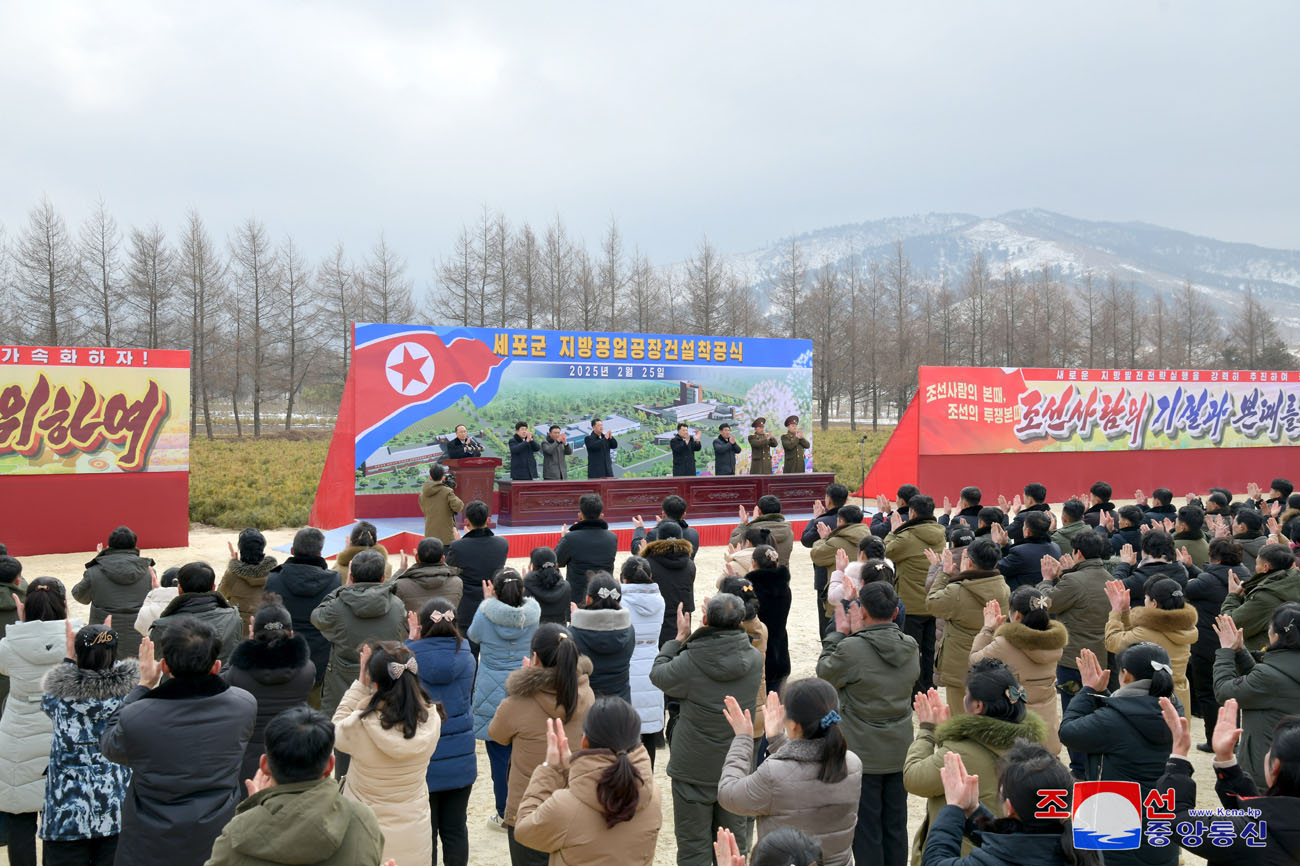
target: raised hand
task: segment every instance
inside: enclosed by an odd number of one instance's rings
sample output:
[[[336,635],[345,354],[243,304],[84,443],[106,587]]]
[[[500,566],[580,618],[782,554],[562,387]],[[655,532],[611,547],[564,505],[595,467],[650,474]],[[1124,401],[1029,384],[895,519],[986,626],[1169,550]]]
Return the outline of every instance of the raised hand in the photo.
[[[752,716],[749,711],[741,709],[735,698],[730,695],[724,697],[723,716],[731,726],[733,731],[737,736],[744,735],[753,738],[754,734]]]
[[[983,627],[991,631],[1000,626],[1005,619],[1001,612],[1000,604],[996,599],[992,599],[983,607]]]
[[[751,520],[757,520],[761,515],[760,509],[757,504],[753,508],[751,514]]]
[[[566,535],[569,531],[569,526],[567,523],[562,525],[560,532],[562,537]]]
[[[400,552],[400,571],[406,571],[409,565],[409,560],[408,553],[405,549]]]
[[[777,692],[769,690],[764,707],[764,727],[769,742],[782,732],[786,714]]]
[[[1185,566],[1189,566],[1194,565],[1189,550],[1185,547],[1178,547],[1176,550],[1176,555],[1177,561]]]
[[[918,724],[935,724],[931,710],[931,706],[924,692],[918,692],[914,695],[913,702],[913,710],[917,718]]]
[[[740,852],[733,832],[723,827],[719,827],[714,845],[715,859],[717,866],[745,866],[745,858]]]
[[[251,639],[254,637],[254,631],[255,615],[248,618],[248,638]]]
[[[1226,521],[1220,520],[1214,525],[1213,534],[1215,538],[1226,538],[1230,536],[1230,528]]]
[[[1085,648],[1080,651],[1077,661],[1081,680],[1084,686],[1089,688],[1098,693],[1105,692],[1109,684],[1109,670],[1102,668],[1097,657],[1090,649]]]
[[[256,794],[265,789],[272,786],[274,782],[270,776],[259,766],[254,778],[245,781],[245,785],[249,796]]]
[[[488,580],[481,581],[484,599],[496,598],[494,588],[492,582]]]
[[[738,514],[740,524],[745,524],[748,519],[748,513],[743,505],[738,507]]]
[[[238,555],[235,547],[233,543],[228,540],[227,543],[228,547],[228,551],[231,559],[238,559]]]
[[[1166,532],[1172,534],[1175,529],[1175,522],[1171,519],[1165,518],[1162,524]]]
[[[1242,729],[1238,727],[1238,703],[1235,698],[1227,700],[1220,709],[1211,743],[1216,761],[1223,762],[1231,760],[1234,754],[1237,743],[1242,733]]]
[[[463,535],[461,531],[458,527],[454,526],[452,531],[454,540],[460,540]]]
[[[1262,492],[1261,486],[1254,482],[1249,482],[1247,486],[1247,494],[1250,499],[1260,499]]]
[[[955,569],[952,548],[945,548],[940,555],[940,568],[943,573],[950,576],[955,573]]]
[[[1277,517],[1281,512],[1282,506],[1282,502],[1272,502],[1268,508],[1268,512],[1271,517]]]
[[[948,496],[944,496],[943,501],[943,510],[945,515],[950,515],[952,511],[952,505],[950,500]]]
[[[76,659],[75,644],[75,633],[72,627],[70,620],[65,619],[65,658],[70,659]]]
[[[141,676],[140,683],[150,689],[157,687],[162,675],[161,663],[155,659],[155,647],[150,638],[145,637],[141,644],[138,659]]]
[[[827,539],[832,534],[833,530],[824,522],[816,522],[816,529],[820,539]]]
[[[160,584],[156,571],[153,566],[150,566],[149,570],[151,581],[151,588],[155,589],[159,588]]]
[[[1240,596],[1244,595],[1244,587],[1237,573],[1233,570],[1229,570],[1228,577],[1228,593]]]
[[[901,528],[904,522],[902,516],[899,512],[896,511],[891,513],[890,518],[890,523],[891,531],[896,532]]]
[[[1112,533],[1115,531],[1116,523],[1113,512],[1109,511],[1100,512],[1099,522],[1107,531]]]
[[[950,714],[950,710],[948,705],[945,700],[941,697],[937,689],[932,688],[925,694],[930,705],[930,712],[935,724],[938,725],[949,720]]]
[[[1188,719],[1180,715],[1171,700],[1166,697],[1160,697],[1159,702],[1162,716],[1172,735],[1172,755],[1186,759],[1190,751],[1191,743],[1190,724]]]
[[[878,512],[887,513],[889,510],[889,501],[885,494],[878,494],[876,497],[876,502]]]
[[[644,521],[642,515],[637,515],[632,518],[632,523],[635,529],[644,529]]]
[[[408,629],[408,639],[412,641],[420,639],[420,629],[418,612],[409,612],[407,617]]]
[[[823,515],[826,511],[826,510],[823,500],[814,500],[812,508],[812,512],[814,519]]]
[[[1023,499],[1021,494],[1016,494],[1012,501],[1012,513],[1017,514],[1023,507]]]
[[[835,571],[843,572],[846,570],[849,563],[848,553],[842,548],[836,548]],[[927,547],[927,552],[930,552]]]
[[[1009,535],[1006,529],[999,523],[995,522],[990,525],[990,536],[993,541],[1000,546],[1006,547],[1009,539]]]
[[[1139,530],[1140,534],[1144,536],[1149,532],[1150,532],[1152,527],[1148,524],[1144,523],[1139,525]]]
[[[690,615],[684,611],[684,603],[679,602],[676,615],[677,631],[676,638],[679,642],[683,642],[690,636],[691,630],[691,622]]]
[[[568,769],[571,756],[570,749],[563,723],[560,719],[550,718],[547,721],[547,744],[546,763],[562,772]]]
[[[1221,614],[1216,616],[1213,628],[1220,641],[1220,648],[1236,650],[1244,647],[1244,632],[1239,629],[1231,616]]]
[[[1130,592],[1122,581],[1111,580],[1106,582],[1104,589],[1110,603],[1112,611],[1121,612],[1129,609],[1131,601]]]
[[[961,755],[953,750],[944,754],[944,766],[939,770],[947,804],[959,807],[969,817],[980,807],[979,792],[979,776],[967,774]]]
[[[940,555],[930,548],[925,548],[925,554],[930,564],[933,565],[940,563]]]
[[[1063,570],[1062,563],[1050,555],[1043,555],[1040,561],[1040,569],[1043,579],[1051,581],[1058,580]]]
[[[373,647],[368,643],[361,645],[359,653],[359,680],[363,685],[368,687],[372,684],[369,673],[368,664],[373,652]]]
[[[1050,531],[1055,531],[1058,527],[1057,519],[1056,514],[1053,512],[1049,514],[1049,525]]]
[[[1134,500],[1140,507],[1147,504],[1147,499],[1144,493],[1140,488],[1134,491]]]
[[[1268,519],[1266,524],[1269,536],[1274,537],[1280,537],[1281,528],[1280,524],[1276,516],[1270,516]],[[1276,503],[1274,507],[1276,508]]]
[[[1137,565],[1137,556],[1136,552],[1131,544],[1126,544],[1121,547],[1120,556],[1121,560],[1131,566]],[[1141,531],[1144,533],[1148,531],[1148,527],[1143,525]]]
[[[998,500],[998,505],[999,509],[1006,513],[1010,510],[1010,503],[1004,495],[999,495]]]

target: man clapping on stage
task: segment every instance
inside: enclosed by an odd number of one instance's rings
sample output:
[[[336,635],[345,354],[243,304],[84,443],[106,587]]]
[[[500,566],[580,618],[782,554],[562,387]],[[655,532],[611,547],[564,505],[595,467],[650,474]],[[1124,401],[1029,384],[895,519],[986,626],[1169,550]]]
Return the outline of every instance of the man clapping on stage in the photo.
[[[592,419],[592,432],[584,439],[588,457],[588,479],[594,479],[614,476],[613,468],[612,453],[618,446],[617,441],[612,434],[604,431],[602,419]]]
[[[673,467],[672,476],[692,477],[696,475],[696,466],[694,453],[701,450],[701,443],[685,423],[678,423],[676,430],[676,435],[671,441]]]
[[[543,480],[566,480],[568,476],[568,467],[566,457],[572,454],[572,446],[567,441],[567,433],[558,426],[553,424],[549,429],[547,438],[540,446],[543,457]]]
[[[736,441],[732,433],[730,425],[723,423],[719,429],[719,436],[712,442],[715,456],[715,474],[719,476],[736,474],[736,456],[742,452],[740,446]]]
[[[512,481],[526,481],[537,480],[538,474],[535,455],[540,449],[540,445],[534,439],[533,431],[527,423],[521,421],[516,423],[514,436],[509,440],[510,462],[510,477]]]

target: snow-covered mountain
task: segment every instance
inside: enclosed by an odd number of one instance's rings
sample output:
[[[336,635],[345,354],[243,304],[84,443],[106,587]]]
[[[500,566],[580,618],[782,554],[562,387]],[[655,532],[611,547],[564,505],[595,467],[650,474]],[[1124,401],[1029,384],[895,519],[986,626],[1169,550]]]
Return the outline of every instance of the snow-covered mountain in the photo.
[[[1047,267],[1069,280],[1091,271],[1102,282],[1112,273],[1144,294],[1173,291],[1189,279],[1229,311],[1239,304],[1248,284],[1285,326],[1300,327],[1300,251],[1265,248],[1249,244],[1225,242],[1140,222],[1114,222],[1082,220],[1039,209],[1015,210],[992,218],[956,213],[929,214],[824,228],[796,236],[808,270],[840,265],[855,253],[865,262],[888,260],[900,239],[916,275],[948,279],[956,289],[974,251],[982,250],[995,277],[1014,268],[1026,274]],[[758,291],[767,292],[790,251],[788,238],[729,259],[739,272],[751,276]]]

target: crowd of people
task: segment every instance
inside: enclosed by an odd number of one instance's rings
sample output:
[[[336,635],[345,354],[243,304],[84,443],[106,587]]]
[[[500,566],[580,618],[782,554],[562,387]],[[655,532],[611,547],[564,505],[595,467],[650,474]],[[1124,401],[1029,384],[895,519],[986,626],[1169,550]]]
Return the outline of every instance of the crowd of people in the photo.
[[[680,497],[668,497],[654,526],[639,519],[623,562],[599,496],[587,494],[556,547],[533,550],[523,571],[507,566],[508,543],[491,531],[486,503],[463,503],[466,531],[424,538],[395,571],[371,524],[359,522],[331,566],[320,530],[300,529],[281,563],[255,528],[241,532],[222,575],[204,561],[158,571],[129,527],[114,529],[69,592],[90,610],[87,624],[69,616],[65,583],[48,575],[25,580],[21,561],[0,552],[0,806],[12,866],[35,866],[38,836],[47,866],[374,864],[466,866],[472,859],[467,815],[482,740],[494,804],[489,826],[505,834],[512,866],[652,863],[670,797],[678,865],[763,866],[1101,864],[1098,853],[1075,848],[1068,812],[1043,816],[1037,792],[1069,789],[1074,780],[1138,782],[1144,795],[1174,790],[1176,819],[1196,820],[1190,748],[1212,753],[1221,803],[1258,810],[1265,831],[1232,817],[1231,839],[1144,834],[1139,849],[1105,853],[1105,864],[1177,864],[1180,844],[1214,863],[1300,863],[1300,497],[1283,478],[1240,499],[1219,488],[1176,505],[1168,488],[1117,508],[1104,481],[1053,508],[1041,483],[992,506],[971,486],[941,504],[909,484],[868,514],[833,483],[799,535],[774,495],[741,512],[719,574],[697,575],[699,536]],[[789,617],[794,592],[816,593],[820,650],[814,677],[792,678]],[[813,563],[813,586],[790,586],[797,539]],[[908,827],[908,796],[925,799],[921,825]],[[664,749],[670,788],[660,791],[653,775]]]

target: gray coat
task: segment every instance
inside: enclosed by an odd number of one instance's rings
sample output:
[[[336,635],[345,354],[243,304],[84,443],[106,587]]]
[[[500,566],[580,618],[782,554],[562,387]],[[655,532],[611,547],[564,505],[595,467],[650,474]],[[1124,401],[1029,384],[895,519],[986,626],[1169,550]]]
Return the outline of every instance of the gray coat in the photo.
[[[243,780],[239,779],[243,754],[254,729],[257,709],[256,699],[244,690],[228,686],[219,676],[212,675],[194,679],[173,679],[151,690],[139,685],[128,694],[100,738],[102,755],[134,770],[125,800],[116,862],[136,866],[202,866],[209,857],[214,842],[235,813]]]
[[[241,617],[238,608],[232,606],[221,593],[214,591],[197,593],[182,593],[172,600],[159,618],[155,620],[150,630],[150,638],[157,648],[160,644],[160,639],[170,624],[180,617],[191,616],[207,623],[215,629],[222,643],[217,657],[224,666],[229,662],[231,654],[246,632],[248,625]]]
[[[149,571],[154,561],[139,555],[139,550],[104,548],[86,566],[82,580],[72,588],[71,594],[78,602],[90,605],[90,624],[102,624],[107,615],[113,616],[112,626],[119,634],[118,657],[137,657],[142,637],[134,628],[135,619],[152,585]]]
[[[542,476],[544,480],[566,480],[568,476],[568,469],[566,457],[573,452],[572,445],[551,440],[549,437],[540,443],[543,460]]]
[[[311,622],[332,645],[321,694],[321,710],[331,717],[348,688],[358,676],[360,663],[359,646],[366,641],[405,641],[409,634],[406,607],[396,594],[392,583],[363,583],[345,585],[331,592],[311,614]]]
[[[712,443],[715,459],[715,475],[736,475],[736,457],[741,451],[740,445],[734,438],[729,441],[716,437]]]

